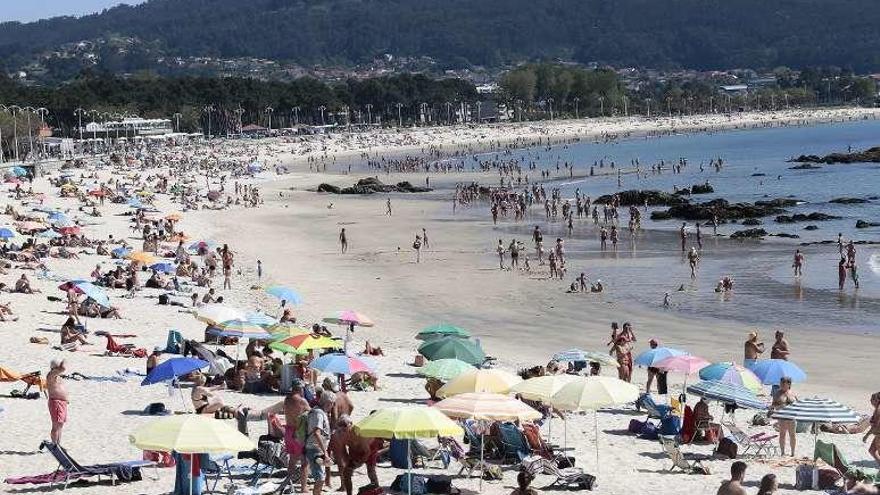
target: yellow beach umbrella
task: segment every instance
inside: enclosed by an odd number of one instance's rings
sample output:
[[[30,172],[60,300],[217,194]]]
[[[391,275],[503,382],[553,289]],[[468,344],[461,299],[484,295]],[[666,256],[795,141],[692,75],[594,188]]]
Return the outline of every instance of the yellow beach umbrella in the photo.
[[[311,334],[312,330],[298,326],[295,324],[287,322],[283,322],[270,325],[271,326],[266,327],[266,331],[272,335],[273,340],[279,340],[298,335],[304,335]]]
[[[437,397],[450,397],[459,394],[471,392],[487,392],[503,394],[508,393],[513,386],[521,382],[521,378],[511,373],[500,370],[490,369],[476,369],[471,371],[467,371],[459,375],[446,384],[437,391]]]
[[[591,376],[589,377],[579,377],[575,380],[563,386],[551,397],[550,404],[557,409],[572,411],[596,410],[607,407],[615,406],[635,401],[638,397],[639,391],[638,387],[632,384],[610,376]]]
[[[538,419],[542,417],[541,413],[518,400],[508,396],[494,393],[477,392],[475,393],[464,393],[441,400],[432,406],[438,409],[451,418],[484,420],[489,421],[526,421]]]
[[[462,428],[439,410],[428,407],[396,407],[376,410],[357,424],[355,428],[359,435],[366,438],[388,438],[405,439],[428,438],[440,436],[455,436],[462,435]]]
[[[535,377],[518,383],[511,388],[510,392],[518,395],[525,399],[549,403],[552,397],[565,385],[574,381],[578,380],[578,376],[565,374],[563,375],[550,375]]]
[[[253,450],[256,446],[251,439],[242,434],[225,422],[200,415],[176,415],[159,419],[136,429],[129,437],[130,442],[136,447],[144,450],[159,451],[174,451],[185,454],[239,452]]]
[[[154,255],[150,253],[142,251],[136,251],[128,255],[127,258],[132,261],[144,264],[150,264],[155,263],[156,259]]]

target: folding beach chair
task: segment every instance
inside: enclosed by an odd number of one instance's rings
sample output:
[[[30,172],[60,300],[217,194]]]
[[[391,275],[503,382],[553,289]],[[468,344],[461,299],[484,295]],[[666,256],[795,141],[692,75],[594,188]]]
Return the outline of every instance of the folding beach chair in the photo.
[[[140,479],[140,469],[147,467],[153,467],[155,471],[154,479],[158,479],[158,471],[156,463],[152,461],[136,460],[106,464],[99,464],[87,466],[82,466],[73,459],[63,447],[48,441],[43,441],[40,445],[40,450],[47,449],[59,464],[59,469],[65,474],[62,480],[64,484],[63,490],[67,488],[71,480],[86,477],[97,477],[99,482],[103,476],[109,477],[114,486],[117,481],[122,482],[136,481]]]
[[[702,466],[702,461],[709,458],[705,456],[696,457],[693,462],[689,462],[685,457],[674,437],[664,436],[660,436],[659,439],[664,451],[668,456],[672,462],[671,467],[666,471],[673,472],[678,469],[685,473],[692,474],[704,474],[708,471]]]
[[[645,393],[638,397],[635,403],[637,410],[646,410],[649,419],[662,419],[671,413],[672,409],[670,406],[656,403],[652,395]]]
[[[817,439],[814,451],[814,461],[820,459],[838,471],[842,477],[848,477],[862,481],[871,484],[880,484],[880,472],[875,469],[856,467],[850,464],[842,454],[834,443],[826,442]]]
[[[737,443],[742,450],[737,454],[741,456],[746,455],[751,451],[755,457],[759,457],[763,455],[767,456],[773,453],[778,453],[778,448],[775,443],[778,435],[765,432],[761,432],[754,434],[748,434],[731,422],[727,422],[722,425],[727,429],[730,434],[732,439]]]
[[[592,489],[595,483],[595,477],[584,472],[582,468],[574,467],[561,469],[552,461],[537,455],[531,455],[522,459],[522,469],[534,476],[538,474],[550,475],[555,477],[554,481],[549,485],[542,489],[547,489],[554,486],[558,486],[566,488],[573,486],[585,489]]]
[[[440,446],[433,460],[447,452],[450,458],[455,460],[462,466],[457,475],[460,475],[466,471],[468,478],[472,476],[474,471],[480,467],[480,462],[479,457],[475,457],[466,452],[462,446],[453,437],[439,437],[438,439]]]
[[[518,462],[531,453],[528,442],[522,431],[513,423],[506,422],[498,424],[497,429],[500,442],[500,453],[503,460],[507,461],[512,460]]]

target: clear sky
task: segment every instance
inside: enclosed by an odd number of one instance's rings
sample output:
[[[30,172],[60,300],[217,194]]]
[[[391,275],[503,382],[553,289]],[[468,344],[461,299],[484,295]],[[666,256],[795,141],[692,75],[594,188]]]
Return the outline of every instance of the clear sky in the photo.
[[[57,16],[90,14],[122,3],[131,4],[142,3],[146,0],[0,0],[0,21],[15,21],[27,22]]]

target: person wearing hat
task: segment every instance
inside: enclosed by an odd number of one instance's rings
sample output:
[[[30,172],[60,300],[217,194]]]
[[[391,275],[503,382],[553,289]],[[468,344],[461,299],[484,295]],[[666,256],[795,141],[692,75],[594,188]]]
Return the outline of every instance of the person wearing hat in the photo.
[[[753,330],[749,335],[744,345],[744,360],[743,364],[748,368],[754,365],[764,351],[765,346],[763,342],[759,342],[758,332]]]
[[[51,422],[50,438],[53,443],[60,444],[61,436],[63,427],[67,420],[68,412],[69,398],[61,376],[66,370],[64,359],[53,359],[50,363],[50,369],[46,376],[46,382],[48,401],[48,406]]]
[[[162,347],[156,346],[158,347],[154,347],[153,352],[147,357],[146,368],[146,373],[149,374],[159,363],[159,357],[164,350]]]

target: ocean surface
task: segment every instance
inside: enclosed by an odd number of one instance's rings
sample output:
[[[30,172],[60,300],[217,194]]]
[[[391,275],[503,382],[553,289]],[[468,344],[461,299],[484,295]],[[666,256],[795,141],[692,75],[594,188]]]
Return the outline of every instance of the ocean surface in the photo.
[[[859,290],[849,278],[843,291],[838,290],[837,263],[839,256],[836,240],[839,231],[845,240],[880,241],[880,228],[855,229],[857,219],[880,223],[880,200],[848,205],[829,203],[832,198],[848,197],[863,198],[880,195],[880,163],[824,165],[815,170],[791,170],[790,157],[861,149],[880,145],[880,121],[869,120],[845,123],[679,135],[656,138],[637,138],[611,143],[585,143],[518,151],[497,158],[524,157],[555,174],[557,164],[572,163],[576,174],[583,174],[600,159],[606,166],[596,172],[609,170],[611,161],[628,170],[636,158],[647,177],[623,173],[620,186],[616,175],[557,181],[544,187],[560,187],[564,198],[573,198],[576,190],[591,197],[628,189],[654,189],[667,191],[708,181],[716,192],[692,197],[693,202],[721,198],[734,202],[751,202],[775,198],[794,198],[803,202],[789,209],[787,214],[819,212],[841,217],[837,220],[784,224],[776,223],[773,217],[764,218],[762,227],[769,232],[799,235],[798,239],[769,238],[764,241],[739,242],[712,236],[711,228],[704,228],[702,258],[696,280],[691,280],[686,260],[679,248],[677,232],[680,221],[650,221],[650,210],[643,214],[643,231],[632,239],[625,228],[629,214],[621,211],[621,240],[616,251],[600,251],[597,228],[586,218],[575,222],[574,233],[570,239],[562,224],[545,221],[542,208],[534,207],[526,223],[504,222],[507,229],[531,248],[530,231],[536,223],[544,229],[546,247],[557,236],[566,238],[569,282],[582,271],[593,280],[600,279],[610,288],[608,298],[661,307],[664,292],[671,292],[672,310],[707,317],[717,317],[779,328],[804,325],[855,332],[880,332],[880,246],[857,245]],[[795,279],[791,266],[795,248],[806,254],[805,276]],[[733,293],[717,294],[713,289],[722,276],[731,276],[736,284]],[[748,227],[732,224],[719,226],[718,234],[728,234]],[[675,174],[669,169],[682,158],[688,161],[681,173]],[[665,161],[664,173],[652,174],[650,165]],[[723,158],[724,166],[719,172],[709,165],[711,159]],[[800,245],[833,240],[832,244]],[[818,230],[803,230],[812,223]],[[688,242],[696,243],[692,231]],[[538,172],[529,173],[533,181]]]

